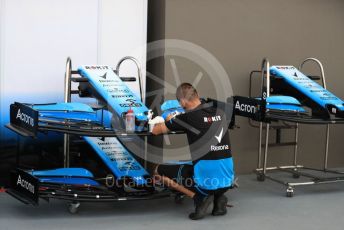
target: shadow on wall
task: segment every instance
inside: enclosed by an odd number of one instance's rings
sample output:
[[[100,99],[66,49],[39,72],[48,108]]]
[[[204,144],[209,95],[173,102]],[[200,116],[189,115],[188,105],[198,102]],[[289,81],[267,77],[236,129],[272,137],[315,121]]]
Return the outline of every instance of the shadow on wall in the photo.
[[[342,73],[344,47],[343,43],[344,33],[344,1],[340,0],[319,1],[309,0],[263,0],[219,1],[200,0],[196,2],[192,0],[175,0],[166,2],[165,37],[169,39],[181,39],[197,44],[210,52],[218,59],[229,75],[235,95],[248,96],[249,86],[249,75],[251,71],[259,69],[263,57],[268,57],[273,65],[293,65],[298,67],[303,60],[308,57],[316,57],[324,63],[328,89],[340,98],[344,98],[344,88]],[[247,120],[239,118],[237,124],[242,127],[231,132],[234,159],[237,172],[246,173],[252,172],[256,167],[258,139],[258,130],[249,127]],[[321,168],[323,156],[325,127],[304,125],[300,129],[300,163]],[[344,136],[344,128],[337,124],[331,131],[329,166],[344,166],[344,159],[342,155],[343,144],[339,137]],[[293,149],[288,147],[271,149],[269,165],[276,164],[282,162],[289,164],[292,160]],[[190,77],[195,76],[195,66],[181,62],[181,66],[183,81],[189,81]],[[206,79],[213,76],[206,76],[200,82],[198,86],[202,95],[207,96],[213,94]],[[165,69],[165,80],[173,83],[174,77],[167,62]],[[283,133],[281,138],[289,139],[293,134]],[[309,71],[318,71],[311,68]]]

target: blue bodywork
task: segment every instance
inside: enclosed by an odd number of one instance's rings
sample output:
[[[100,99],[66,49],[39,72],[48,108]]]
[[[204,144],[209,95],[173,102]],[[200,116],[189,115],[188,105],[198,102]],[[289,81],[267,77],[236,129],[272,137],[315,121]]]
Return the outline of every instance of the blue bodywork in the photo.
[[[133,108],[137,121],[148,121],[148,109],[139,99],[113,71],[110,67],[104,66],[83,66],[79,68],[80,74],[87,79],[90,84],[107,103],[111,112],[115,112],[120,118],[131,108]],[[83,138],[92,148],[100,159],[101,159],[117,180],[129,178],[138,186],[142,186],[147,185],[147,178],[149,178],[149,174],[133,156],[117,137],[111,137],[101,138],[84,136]],[[87,105],[82,103],[56,103],[52,104],[31,105],[31,107],[39,112],[39,118],[41,122],[52,120],[57,121],[68,119],[68,120],[88,122],[99,122],[97,116],[97,112]],[[93,174],[86,169],[80,168],[59,168],[61,169],[32,171],[31,170],[30,174],[38,178],[41,183],[50,183],[76,185],[87,185],[98,186],[100,185],[94,178]],[[164,103],[161,108],[166,115],[177,112],[183,113],[184,111],[177,100],[172,100]],[[135,126],[137,131],[142,131],[142,127]]]
[[[301,104],[296,98],[288,96],[269,96],[271,97],[267,97],[266,102],[267,103],[266,106],[267,109],[283,111],[296,112],[301,113],[305,113],[306,111],[302,106]],[[261,98],[256,98],[259,99]]]
[[[83,66],[78,69],[82,76],[88,79],[88,81],[93,87],[103,98],[107,103],[111,110],[121,117],[129,108],[133,109],[137,120],[142,121],[147,121],[148,108],[132,92],[112,70],[110,67],[104,66],[91,67]],[[83,137],[86,142],[92,147],[95,152],[117,179],[127,178],[131,178],[134,182],[138,186],[147,184],[146,178],[149,176],[148,172],[141,166],[131,154],[116,137],[103,138],[91,137]],[[61,120],[67,119],[88,122],[98,122],[97,113],[88,105],[81,103],[58,103],[54,104],[32,105],[32,108],[38,111],[40,119]],[[62,184],[88,184],[96,186],[100,184],[93,179],[92,173],[85,169],[79,168],[61,168],[61,169],[37,171],[32,171],[31,174],[37,177],[42,182],[46,182]],[[142,131],[142,127],[136,127],[136,131]]]
[[[97,113],[88,105],[81,103],[56,103],[52,104],[38,105],[33,105],[32,108],[40,112],[39,113],[40,118],[46,118],[58,120],[68,119],[72,120],[90,122],[98,122]]]
[[[184,113],[185,111],[181,106],[179,102],[176,100],[166,100],[161,106],[162,115],[161,115],[166,121],[166,118],[170,115],[172,115],[176,113]]]
[[[81,66],[78,70],[80,74],[84,77],[88,79],[88,81],[92,86],[102,97],[106,101],[108,105],[119,117],[123,117],[123,113],[124,114],[131,108],[134,112],[137,121],[144,122],[148,122],[148,109],[141,101],[118,76],[114,72],[109,66]],[[141,126],[136,126],[136,131],[141,131],[145,128]]]
[[[84,185],[99,186],[99,183],[93,179],[94,177],[92,173],[86,169],[82,168],[59,168],[61,169],[47,170],[29,171],[28,173],[38,178],[40,182],[44,183],[70,184],[73,185]]]
[[[93,137],[83,137],[86,141],[93,149],[111,171],[118,179],[129,177],[134,181],[136,185],[146,185],[146,179],[149,175],[147,171],[141,166],[131,154],[122,144],[116,137],[101,138]]]
[[[330,105],[335,106],[339,111],[344,111],[344,101],[339,98],[312,80],[302,73],[296,68],[292,66],[272,66],[270,69],[271,74],[275,75],[275,76],[283,79],[287,83],[300,92],[305,95],[320,106],[325,109]]]

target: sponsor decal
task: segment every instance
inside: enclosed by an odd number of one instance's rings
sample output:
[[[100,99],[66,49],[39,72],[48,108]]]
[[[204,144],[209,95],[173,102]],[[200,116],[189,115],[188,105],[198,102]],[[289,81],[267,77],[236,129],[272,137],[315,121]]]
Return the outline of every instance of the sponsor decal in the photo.
[[[297,77],[293,77],[293,79],[299,82],[310,82],[310,79],[309,79],[305,77],[299,77],[295,76]]]
[[[129,93],[131,92],[127,89],[121,89],[116,88],[112,89],[108,89],[107,92],[112,93]],[[108,87],[112,87],[115,85],[102,85],[105,87],[110,86]]]
[[[215,145],[211,145],[211,149],[209,150],[213,151],[217,151],[228,150],[229,148],[229,146],[227,145],[221,145],[219,146]]]
[[[322,94],[324,95],[322,96],[329,96],[329,97],[334,95],[330,94],[332,93],[326,92]]]
[[[16,114],[16,119],[18,119],[27,124],[33,127],[34,127],[34,119],[30,116],[26,114],[19,109],[18,108],[17,116]]]
[[[95,142],[98,146],[109,158],[112,162],[116,162],[116,166],[119,170],[123,172],[134,171],[138,171],[142,169],[142,168],[128,152],[117,142],[113,140],[103,140],[100,138],[94,138]]]
[[[17,184],[16,182],[17,186],[19,185],[26,190],[33,194],[35,194],[35,186],[30,183],[27,181],[23,179],[22,179],[20,175],[18,175]]]
[[[106,88],[107,87],[113,87],[115,85],[109,84],[102,84],[102,86]]]
[[[207,123],[213,123],[211,122],[221,121],[221,116],[214,116],[210,117],[204,117],[204,122]]]
[[[104,79],[107,79],[106,75],[107,77],[107,72],[103,73],[105,74],[98,76]]]
[[[120,84],[116,84],[114,83],[119,83],[119,81],[115,79],[110,79],[104,80],[100,79],[99,82],[104,84],[105,83],[113,83],[112,86],[122,86]]]
[[[132,95],[110,95],[114,98],[131,98],[135,96]]]
[[[119,105],[122,107],[142,107],[142,104],[135,101],[137,100],[134,99],[126,99],[126,102],[128,103],[120,103]]]
[[[328,97],[320,97],[321,100],[336,100],[339,98],[330,96]]]
[[[309,91],[315,93],[320,92],[318,93],[323,92],[326,90],[322,89],[317,89],[319,90],[311,90]]]
[[[286,70],[291,70],[296,68],[292,66],[291,66],[276,66],[277,69]]]
[[[106,147],[102,147],[100,148],[104,151],[105,150],[112,150],[112,147],[110,146]]]
[[[144,180],[144,178],[140,176],[136,176],[132,178],[134,178],[134,180]]]
[[[256,107],[253,105],[249,105],[242,103],[241,105],[239,101],[237,101],[235,105],[235,108],[242,112],[250,113],[254,113],[252,114],[256,113]]]
[[[118,170],[122,171],[135,170],[139,170],[141,169],[139,165],[138,167],[138,165],[133,163],[134,162],[126,162],[118,168],[120,169]]]
[[[210,150],[213,151],[217,151],[228,150],[229,148],[229,146],[227,145],[221,145],[219,146],[215,145],[211,145]],[[215,138],[218,142],[219,143],[221,143],[223,137],[223,133],[224,129],[223,126],[219,134],[220,135],[216,135],[214,136]]]
[[[223,135],[223,126],[220,133],[217,137],[215,134],[215,137],[219,144],[221,142]]]
[[[305,88],[316,88],[316,85],[310,84],[305,85],[307,84],[303,85]]]
[[[98,70],[106,70],[110,68],[107,66],[85,66],[85,69]]]

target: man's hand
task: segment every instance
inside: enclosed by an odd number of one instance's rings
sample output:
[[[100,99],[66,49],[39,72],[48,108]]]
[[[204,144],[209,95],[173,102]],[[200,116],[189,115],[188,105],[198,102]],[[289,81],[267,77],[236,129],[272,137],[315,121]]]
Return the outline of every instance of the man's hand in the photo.
[[[157,135],[167,133],[169,132],[169,130],[166,126],[165,123],[157,123],[159,124],[155,124],[153,129],[152,132],[153,135]]]
[[[167,116],[166,121],[169,121],[174,117],[176,116],[173,114],[171,114]]]

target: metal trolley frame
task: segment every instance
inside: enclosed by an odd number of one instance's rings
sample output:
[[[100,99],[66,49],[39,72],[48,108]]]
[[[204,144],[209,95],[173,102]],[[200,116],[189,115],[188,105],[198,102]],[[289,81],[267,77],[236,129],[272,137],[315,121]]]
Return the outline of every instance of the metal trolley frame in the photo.
[[[83,82],[87,81],[87,79],[78,77],[72,77],[72,75],[79,75],[79,72],[76,70],[72,70],[72,61],[70,57],[68,57],[66,63],[65,81],[64,92],[64,102],[67,103],[71,102],[71,95],[74,94],[79,94],[79,90],[72,90],[72,82],[77,82],[75,83]],[[135,58],[131,56],[127,56],[120,59],[121,60],[117,63],[116,68],[117,69],[112,70],[119,76],[121,64],[126,61],[132,61],[135,65],[137,69],[137,74],[139,86],[141,100],[144,100],[143,96],[142,83],[142,70],[139,61]],[[69,167],[70,159],[70,141],[69,134],[64,134],[64,141],[63,146],[64,146],[63,150],[64,154],[64,167],[67,168]],[[136,78],[130,77],[121,77],[121,80],[126,81],[136,81]],[[147,141],[145,136],[145,146]],[[145,159],[143,160],[146,160],[146,156]]]
[[[149,190],[145,191],[119,192],[108,188],[108,184],[114,183],[115,178],[111,175],[104,178],[95,178],[96,181],[103,181],[107,185],[95,186],[78,186],[65,184],[59,185],[37,181],[39,180],[22,169],[18,169],[15,173],[19,173],[23,177],[32,182],[35,186],[37,190],[34,195],[17,188],[18,186],[14,185],[5,191],[24,203],[27,204],[37,205],[39,198],[46,200],[53,199],[57,199],[69,201],[68,209],[71,214],[77,212],[81,202],[112,202],[130,200],[153,199],[168,197],[175,195],[175,202],[181,202],[184,196],[178,193],[177,194],[163,187],[156,186],[156,191]],[[55,131],[64,133],[64,141],[63,146],[64,160],[63,165],[66,169],[70,167],[70,135],[89,136],[116,137],[131,136],[130,135],[144,137],[144,145],[145,156],[143,160],[146,168],[147,155],[146,154],[147,136],[152,135],[148,132],[144,132],[126,133],[121,130],[117,131],[110,129],[104,128],[100,125],[85,125],[82,129],[74,128],[80,123],[66,122],[58,123],[44,120],[45,125],[38,125],[39,120],[37,111],[31,109],[30,112],[36,113],[37,122],[33,131],[19,125],[11,123],[5,126],[23,137],[35,137],[38,132],[42,132]],[[64,103],[71,102],[72,94],[79,94],[80,90],[72,90],[72,82],[76,83],[87,82],[87,79],[80,77],[71,77],[74,75],[79,75],[78,71],[72,69],[72,61],[68,56],[66,63],[64,95]],[[139,62],[133,57],[128,56],[121,59],[116,66],[115,73],[119,74],[121,64],[125,61],[130,60],[136,64],[141,98],[143,98],[142,83],[142,75]],[[120,77],[122,81],[137,81],[136,77]],[[93,108],[103,110],[107,106],[97,105]],[[177,134],[181,132],[172,132],[169,134]],[[25,104],[16,103],[21,106],[25,106]]]
[[[279,117],[283,125],[274,125],[270,122],[259,121],[259,126],[249,118],[249,124],[254,127],[259,128],[258,160],[257,168],[255,171],[258,181],[264,181],[266,178],[286,186],[286,197],[293,197],[295,187],[300,186],[344,182],[344,172],[333,170],[328,168],[329,146],[330,128],[330,124],[342,123],[334,121],[314,122],[313,124],[326,124],[326,129],[325,152],[324,157],[323,168],[321,169],[306,167],[297,163],[298,153],[299,123],[304,123],[312,124],[311,121],[304,122],[300,119],[299,121],[293,121],[289,119],[283,119],[283,117]],[[268,149],[273,146],[294,146],[293,157],[293,162],[291,165],[277,166],[267,166],[268,160]],[[265,58],[262,63],[260,71],[252,71],[250,77],[250,97],[252,97],[252,77],[253,73],[261,73],[261,82],[262,100],[264,100],[270,96],[271,89],[270,80],[270,64],[269,60]],[[301,70],[305,63],[310,62],[316,63],[320,70],[320,78],[312,77],[315,80],[321,80],[323,86],[326,90],[326,82],[323,65],[318,59],[312,58],[306,58],[301,64],[299,68]],[[275,177],[267,173],[277,171],[290,173],[294,179],[300,178],[300,176],[310,179],[307,181],[303,181],[293,182],[285,181],[275,176]],[[281,142],[281,129],[294,129],[294,142]],[[269,144],[269,137],[271,128],[272,129],[276,130],[276,143]],[[311,173],[305,172],[302,169],[315,172],[320,172],[331,174],[333,176],[321,177],[317,176]],[[263,131],[265,129],[265,136],[264,138]]]

